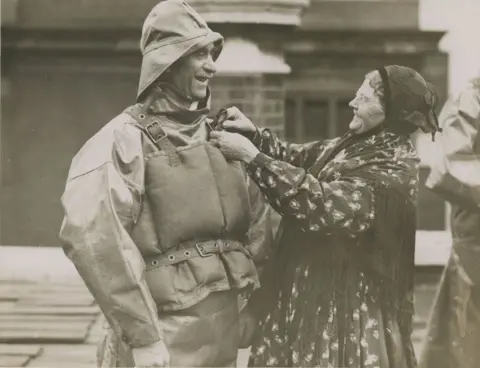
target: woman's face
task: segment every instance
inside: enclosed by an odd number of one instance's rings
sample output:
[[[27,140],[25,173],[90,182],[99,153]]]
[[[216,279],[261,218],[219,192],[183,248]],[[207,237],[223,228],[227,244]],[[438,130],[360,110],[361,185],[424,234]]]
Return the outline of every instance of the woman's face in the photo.
[[[354,115],[349,127],[354,133],[359,134],[366,132],[374,128],[383,123],[385,116],[384,109],[379,97],[376,94],[374,89],[370,84],[370,78],[368,75],[361,86],[358,90],[354,99],[348,105],[353,109]]]

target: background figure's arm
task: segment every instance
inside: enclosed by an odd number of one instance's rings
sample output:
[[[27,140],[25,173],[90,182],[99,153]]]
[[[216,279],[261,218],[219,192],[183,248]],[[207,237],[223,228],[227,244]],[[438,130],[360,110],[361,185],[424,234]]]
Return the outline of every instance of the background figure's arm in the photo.
[[[442,111],[440,118],[443,131],[437,143],[438,153],[438,159],[431,169],[432,170],[425,185],[447,200],[453,203],[480,210],[480,158],[479,153],[480,137],[479,133],[480,125],[480,87],[471,86],[463,91],[457,100],[447,102]]]

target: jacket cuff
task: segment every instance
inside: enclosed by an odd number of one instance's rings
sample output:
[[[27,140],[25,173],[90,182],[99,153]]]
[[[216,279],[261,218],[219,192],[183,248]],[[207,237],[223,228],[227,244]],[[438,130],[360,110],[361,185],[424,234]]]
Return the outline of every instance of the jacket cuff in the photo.
[[[154,326],[148,325],[143,328],[136,329],[135,333],[129,333],[126,331],[123,333],[122,340],[128,345],[132,348],[142,347],[150,345],[155,343],[163,339],[163,332],[161,331],[159,326]]]
[[[258,148],[259,148],[262,142],[262,132],[259,127],[255,127],[256,129],[257,130],[253,133],[248,133],[249,135],[248,137],[254,145]]]
[[[270,157],[262,153],[258,153],[255,157],[250,163],[249,165],[251,169],[255,169],[257,167],[266,168],[270,162],[275,161]]]
[[[248,139],[253,142],[255,138],[257,135],[258,131],[258,127],[255,126],[255,131],[253,132],[242,132],[242,136],[243,135]]]
[[[426,187],[450,203],[465,207],[476,212],[480,211],[480,201],[478,195],[477,197],[472,193],[472,189],[448,173],[441,175],[435,175],[431,174],[428,178],[425,184]]]

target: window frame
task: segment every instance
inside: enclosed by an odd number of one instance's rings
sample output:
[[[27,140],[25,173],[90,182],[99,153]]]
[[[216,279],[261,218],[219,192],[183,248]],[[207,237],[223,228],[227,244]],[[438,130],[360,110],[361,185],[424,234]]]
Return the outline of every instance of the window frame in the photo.
[[[339,134],[338,126],[337,122],[338,118],[338,111],[339,101],[352,100],[352,94],[342,93],[327,93],[307,91],[296,91],[285,95],[285,106],[287,107],[289,99],[294,105],[294,118],[295,120],[293,128],[286,126],[291,123],[287,120],[288,113],[285,114],[285,132],[294,132],[294,136],[288,137],[286,138],[299,143],[303,143],[314,140],[316,137],[310,138],[306,135],[305,129],[306,130],[304,118],[304,104],[306,101],[313,100],[323,101],[327,103],[328,108],[327,127],[327,139],[333,138]]]

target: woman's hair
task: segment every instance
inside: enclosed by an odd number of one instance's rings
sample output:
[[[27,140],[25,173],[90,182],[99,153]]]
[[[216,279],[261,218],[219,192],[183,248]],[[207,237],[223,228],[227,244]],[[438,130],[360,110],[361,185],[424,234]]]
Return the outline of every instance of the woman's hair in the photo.
[[[379,72],[377,70],[373,70],[366,74],[365,78],[367,78],[369,82],[369,85],[373,88],[374,92],[374,95],[378,97],[382,105],[385,107],[385,103],[384,88],[382,79]]]

